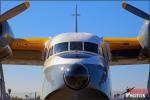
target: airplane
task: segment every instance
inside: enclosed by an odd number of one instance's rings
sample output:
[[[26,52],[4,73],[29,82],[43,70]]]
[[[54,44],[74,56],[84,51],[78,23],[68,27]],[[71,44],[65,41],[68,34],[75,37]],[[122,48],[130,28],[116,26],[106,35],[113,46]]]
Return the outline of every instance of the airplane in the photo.
[[[56,37],[44,38],[15,38],[12,33],[11,29],[7,21],[8,20],[24,11],[30,7],[29,2],[25,2],[17,6],[0,15],[0,59],[1,65],[4,64],[32,65],[40,65],[44,66],[43,68],[44,72],[45,80],[43,84],[42,97],[43,100],[110,100],[112,95],[111,91],[110,74],[109,72],[110,66],[119,65],[142,64],[150,64],[150,15],[135,7],[127,3],[122,3],[122,7],[126,10],[146,20],[144,25],[138,37],[132,38],[101,38],[97,36],[90,33],[84,33],[78,32],[77,25],[77,18],[78,14],[76,6],[75,21],[76,23],[75,28],[75,32],[69,33],[64,33],[54,36]]]

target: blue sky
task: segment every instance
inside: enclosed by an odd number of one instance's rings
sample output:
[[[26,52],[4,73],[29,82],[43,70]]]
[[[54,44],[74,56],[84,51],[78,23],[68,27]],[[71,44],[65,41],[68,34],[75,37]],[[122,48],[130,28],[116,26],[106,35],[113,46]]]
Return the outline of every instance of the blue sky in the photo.
[[[74,32],[74,18],[72,15],[75,9],[75,4],[78,4],[78,11],[80,14],[78,22],[79,32],[88,32],[99,36],[100,37],[136,37],[139,33],[140,29],[144,22],[144,20],[128,12],[121,8],[121,1],[88,1],[84,2],[78,1],[69,1],[71,2],[61,1],[57,2],[53,1],[49,2],[50,1],[30,1],[31,5],[30,9],[29,9],[17,16],[8,21],[11,27],[16,38],[26,38],[47,37],[51,37],[64,32]],[[12,88],[12,92],[28,92],[41,91],[42,89],[43,75],[42,66],[35,66],[13,65],[4,65],[4,70],[6,85],[7,88]],[[124,90],[127,86],[130,87],[145,88],[147,84],[148,72],[149,68],[148,65],[129,65],[125,66],[114,66],[110,68],[111,73],[112,87],[113,90]],[[23,2],[21,1],[1,1],[1,9],[2,13],[15,6]],[[129,3],[147,12],[149,7],[149,1],[131,1],[127,3]]]

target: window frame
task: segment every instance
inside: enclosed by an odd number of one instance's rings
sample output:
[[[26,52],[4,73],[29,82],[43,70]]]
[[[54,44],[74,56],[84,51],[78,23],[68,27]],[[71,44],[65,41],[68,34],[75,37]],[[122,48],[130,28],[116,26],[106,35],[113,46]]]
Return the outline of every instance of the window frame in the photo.
[[[99,49],[99,45],[95,43],[83,41],[69,41],[70,42],[66,42],[58,43],[56,44],[51,47],[52,51],[53,52],[49,53],[49,56],[53,55],[54,54],[60,53],[66,51],[83,51],[92,53],[97,54],[101,53],[100,52]],[[73,43],[74,42],[78,42],[82,44],[82,49],[80,50],[71,50],[71,42]],[[67,49],[62,51],[56,52],[55,53],[55,49],[56,45],[63,44],[64,44],[67,43]],[[86,50],[85,46],[86,42],[88,44],[92,44],[91,46],[93,47],[92,45],[97,45],[96,46],[96,47],[95,51],[87,50]],[[90,47],[89,46],[89,48],[90,48]],[[96,51],[96,49],[97,49],[97,50]],[[51,54],[52,55],[50,55],[50,54]]]

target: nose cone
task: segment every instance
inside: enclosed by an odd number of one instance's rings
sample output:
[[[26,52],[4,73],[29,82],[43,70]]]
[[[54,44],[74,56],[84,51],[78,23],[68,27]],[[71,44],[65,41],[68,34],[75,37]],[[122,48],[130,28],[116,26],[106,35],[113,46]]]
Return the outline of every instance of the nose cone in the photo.
[[[65,70],[64,75],[64,79],[66,86],[67,86],[72,89],[75,90],[79,90],[84,88],[88,85],[89,81],[89,73],[87,69],[87,68],[82,65],[78,64],[75,64],[71,65]]]

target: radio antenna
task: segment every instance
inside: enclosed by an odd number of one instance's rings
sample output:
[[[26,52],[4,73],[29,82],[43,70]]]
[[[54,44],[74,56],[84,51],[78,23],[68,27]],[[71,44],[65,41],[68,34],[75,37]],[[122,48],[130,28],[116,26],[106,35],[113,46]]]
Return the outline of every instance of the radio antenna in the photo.
[[[76,3],[75,10],[75,14],[72,15],[76,17],[75,18],[74,22],[75,20],[74,24],[74,28],[75,32],[78,32],[78,16],[81,16],[78,14],[78,10],[77,5]]]

